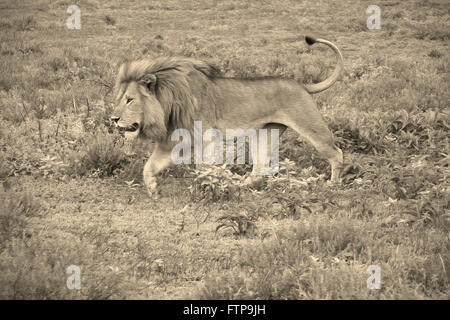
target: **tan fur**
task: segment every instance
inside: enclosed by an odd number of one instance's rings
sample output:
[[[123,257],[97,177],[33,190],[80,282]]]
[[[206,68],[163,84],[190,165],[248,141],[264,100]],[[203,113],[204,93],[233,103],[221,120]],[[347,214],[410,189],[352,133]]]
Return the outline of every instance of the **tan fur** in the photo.
[[[136,61],[122,65],[119,71],[116,84],[117,106],[112,117],[120,128],[128,130],[125,134],[132,138],[149,138],[159,142],[157,147],[144,167],[144,181],[151,195],[156,189],[156,174],[172,163],[170,156],[173,144],[170,140],[171,133],[179,127],[192,131],[194,120],[203,120],[203,132],[210,128],[220,129],[225,137],[225,129],[279,129],[281,134],[288,126],[292,128],[313,145],[323,157],[329,160],[332,168],[332,180],[338,181],[343,159],[341,150],[334,146],[333,137],[317,108],[309,91],[316,92],[323,91],[335,82],[342,68],[342,58],[338,48],[326,40],[307,38],[308,43],[320,42],[329,45],[338,55],[339,66],[330,78],[318,84],[306,87],[290,79],[269,78],[251,79],[238,79],[221,77],[218,69],[205,62],[189,58],[175,57]],[[261,165],[257,160],[252,171],[256,174]]]

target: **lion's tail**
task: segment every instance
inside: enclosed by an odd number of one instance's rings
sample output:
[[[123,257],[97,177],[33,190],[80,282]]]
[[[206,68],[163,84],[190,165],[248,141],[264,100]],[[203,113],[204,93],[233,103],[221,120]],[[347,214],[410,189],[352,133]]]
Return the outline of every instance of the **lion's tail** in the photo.
[[[305,40],[307,44],[311,45],[317,42],[325,44],[332,48],[332,50],[336,53],[338,60],[338,64],[331,75],[326,79],[320,83],[312,84],[305,84],[306,90],[311,94],[320,92],[325,90],[332,86],[338,79],[344,67],[343,64],[343,58],[341,53],[337,46],[331,42],[323,39],[317,39],[312,37],[306,36]]]

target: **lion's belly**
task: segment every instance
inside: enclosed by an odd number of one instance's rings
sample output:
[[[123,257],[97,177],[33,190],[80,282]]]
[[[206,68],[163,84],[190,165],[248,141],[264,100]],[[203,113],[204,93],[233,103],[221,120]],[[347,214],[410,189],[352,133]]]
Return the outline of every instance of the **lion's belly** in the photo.
[[[275,122],[280,123],[285,123],[286,108],[295,108],[296,104],[303,92],[302,87],[294,81],[279,79],[264,79],[252,80],[230,79],[225,79],[216,80],[216,84],[220,89],[220,93],[216,102],[216,106],[219,110],[220,117],[213,126],[221,130],[232,129],[258,129],[263,128],[266,124]]]

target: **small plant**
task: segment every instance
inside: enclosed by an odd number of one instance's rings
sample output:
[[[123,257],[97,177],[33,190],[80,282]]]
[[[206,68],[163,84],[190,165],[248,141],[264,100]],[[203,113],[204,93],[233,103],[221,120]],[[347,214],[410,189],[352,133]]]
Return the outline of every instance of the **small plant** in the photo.
[[[85,148],[81,151],[81,155],[77,152],[69,156],[68,174],[82,175],[93,174],[100,177],[113,175],[117,170],[123,168],[123,164],[127,161],[127,156],[123,149],[123,139],[107,133],[98,133],[94,136],[87,139]]]
[[[11,164],[7,162],[4,156],[0,154],[0,181],[1,181],[5,180],[8,176],[12,175],[14,170]]]
[[[239,201],[241,196],[242,177],[236,174],[234,174],[229,170],[224,167],[212,166],[205,170],[195,170],[196,177],[193,182],[193,183],[189,188],[190,194],[193,201],[215,202],[234,199]]]
[[[119,168],[121,164],[125,159],[125,155],[115,140],[114,142],[114,138],[109,135],[99,135],[94,138],[92,142],[88,147],[85,154],[83,161],[86,168],[95,169],[99,170],[100,175],[112,175],[115,169]]]
[[[111,17],[110,15],[106,15],[104,19],[107,25],[115,25],[116,23],[116,22],[115,18]]]
[[[37,27],[37,23],[34,17],[32,16],[25,16],[27,17],[23,17],[15,22],[16,25],[18,30],[21,31],[29,31]]]
[[[430,57],[435,58],[439,58],[443,55],[437,50],[434,49],[432,50],[428,53],[429,58]]]
[[[27,218],[34,216],[39,212],[39,204],[33,199],[29,193],[17,194],[10,192],[0,194],[0,251],[3,249],[8,240],[12,237],[18,237],[20,235],[27,224]]]
[[[216,232],[222,229],[232,229],[234,235],[239,236],[243,236],[248,235],[252,233],[257,229],[255,223],[247,213],[246,211],[242,211],[237,214],[224,214],[216,220],[221,223],[216,227]]]

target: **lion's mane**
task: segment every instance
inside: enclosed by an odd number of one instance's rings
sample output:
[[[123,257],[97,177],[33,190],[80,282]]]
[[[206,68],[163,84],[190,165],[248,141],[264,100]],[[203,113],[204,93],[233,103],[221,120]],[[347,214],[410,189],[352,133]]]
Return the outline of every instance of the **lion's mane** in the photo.
[[[220,75],[219,69],[212,65],[206,62],[190,58],[180,57],[162,57],[151,60],[142,60],[124,63],[121,67],[118,74],[116,85],[116,89],[119,95],[123,94],[128,83],[141,81],[148,75],[156,76],[155,95],[162,108],[164,119],[151,119],[154,121],[149,121],[147,116],[144,116],[144,132],[147,126],[160,126],[158,132],[153,132],[158,136],[163,136],[178,128],[192,129],[194,116],[197,112],[206,113],[215,116],[214,91],[212,83],[214,79]],[[144,102],[149,93],[143,86],[140,93]],[[155,110],[144,110],[148,113],[156,112]],[[154,131],[159,128],[153,128],[152,131]],[[144,107],[148,107],[147,102]],[[198,110],[203,108],[208,110]]]

